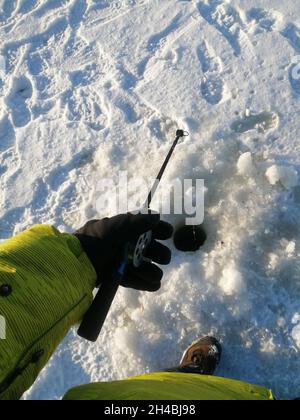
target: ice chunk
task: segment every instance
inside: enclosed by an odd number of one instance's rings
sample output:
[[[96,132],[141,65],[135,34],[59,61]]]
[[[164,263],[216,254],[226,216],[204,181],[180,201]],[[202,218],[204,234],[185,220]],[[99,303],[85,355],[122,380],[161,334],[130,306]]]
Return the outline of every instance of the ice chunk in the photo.
[[[279,263],[279,256],[277,254],[271,253],[267,256],[269,257],[269,262],[268,266],[270,270],[274,270],[278,267]]]
[[[293,316],[292,320],[292,324],[294,325],[300,323],[300,314],[298,313],[297,313]]]
[[[294,241],[290,241],[292,242],[289,242],[286,248],[286,250],[287,254],[291,255],[295,253],[296,247],[296,243]]]
[[[0,55],[0,77],[5,75],[6,71],[6,58],[4,56]]]
[[[223,271],[221,279],[219,283],[220,287],[227,296],[238,295],[239,295],[246,291],[246,287],[243,278],[242,274],[238,271],[234,265],[235,264],[230,264],[230,265],[226,267]]]
[[[280,183],[286,188],[291,188],[295,187],[298,183],[298,174],[296,170],[292,167],[287,167],[283,166],[273,165],[267,170],[266,175],[271,185],[277,185],[275,184]]]
[[[293,328],[292,333],[292,337],[295,342],[297,347],[300,349],[300,324],[299,324]]]
[[[239,174],[246,176],[251,176],[251,175],[253,172],[254,167],[253,164],[252,154],[249,152],[248,152],[241,155],[238,161],[237,166]]]
[[[274,337],[270,337],[270,338],[265,340],[265,339],[262,340],[261,345],[260,351],[263,353],[272,353],[276,350],[276,346],[274,342]]]

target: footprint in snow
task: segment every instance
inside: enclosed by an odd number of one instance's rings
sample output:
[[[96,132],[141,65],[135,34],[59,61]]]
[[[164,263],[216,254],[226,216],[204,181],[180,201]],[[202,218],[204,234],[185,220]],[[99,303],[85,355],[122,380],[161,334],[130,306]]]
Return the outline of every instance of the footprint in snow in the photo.
[[[201,93],[203,97],[208,103],[212,105],[216,105],[221,102],[221,101],[223,97],[223,84],[222,80],[218,80],[210,78],[204,78],[202,82],[201,83]]]
[[[290,44],[294,50],[295,56],[293,57],[291,65],[289,69],[289,79],[292,91],[296,96],[300,96],[300,61],[299,57],[300,51],[300,27],[292,23],[288,23],[284,30],[280,34],[285,37]]]
[[[281,35],[287,39],[287,40],[291,45],[295,51],[295,54],[300,54],[300,28],[293,23],[288,23],[286,27],[281,31]]]
[[[27,77],[23,76],[15,79],[12,85],[11,91],[6,101],[8,106],[10,107],[12,119],[14,126],[18,128],[26,126],[31,120],[31,113],[27,105],[27,101],[32,97],[33,93],[33,89],[32,85],[30,81]]]
[[[15,131],[12,125],[8,116],[9,115],[7,115],[0,119],[0,153],[4,152],[15,145]]]
[[[293,91],[295,95],[299,96],[300,94],[300,59],[297,63],[295,59],[295,63],[292,64],[289,70],[289,79],[292,90]]]
[[[37,0],[23,0],[23,2],[19,5],[18,12],[20,14],[25,15],[31,12],[37,7],[39,6],[39,1]]]
[[[133,105],[131,104],[123,98],[121,97],[120,97],[116,100],[115,104],[121,111],[126,122],[130,124],[135,124],[138,120],[138,116],[135,111]]]
[[[2,22],[8,20],[13,14],[15,10],[16,6],[16,2],[11,0],[2,0],[0,3],[0,11],[1,9],[0,18],[0,22]]]
[[[247,16],[249,20],[255,23],[256,29],[256,33],[265,32],[271,32],[275,30],[281,30],[281,25],[283,21],[283,17],[281,13],[274,10],[266,10],[262,8],[252,8],[247,12]]]
[[[200,87],[202,96],[209,104],[213,105],[217,105],[223,100],[225,87],[224,83],[220,75],[222,71],[222,64],[220,58],[216,56],[213,50],[204,42],[198,47],[197,53],[198,57],[204,76]]]
[[[95,93],[91,92],[83,92],[81,89],[77,92],[68,91],[64,94],[62,98],[64,106],[66,110],[66,116],[70,122],[82,122],[89,127],[95,131],[101,131],[106,127],[107,123],[107,117],[100,107],[99,103],[99,99]]]
[[[231,46],[236,56],[240,56],[243,51],[244,44],[249,42],[244,30],[245,25],[238,11],[228,3],[230,2],[219,0],[208,0],[198,2],[198,8],[201,15],[210,25],[214,26],[229,43]]]
[[[279,117],[277,113],[274,113],[265,111],[259,114],[245,115],[245,117],[241,119],[234,122],[231,126],[232,130],[237,133],[245,133],[252,130],[256,130],[260,133],[264,133],[268,131],[273,130],[278,127],[279,123]]]

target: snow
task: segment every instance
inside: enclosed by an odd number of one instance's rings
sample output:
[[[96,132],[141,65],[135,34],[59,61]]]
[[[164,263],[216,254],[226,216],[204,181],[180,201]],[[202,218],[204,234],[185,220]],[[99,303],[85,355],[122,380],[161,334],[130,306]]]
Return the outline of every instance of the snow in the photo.
[[[152,178],[156,175],[178,127],[190,131],[190,137],[178,147],[164,179],[165,186],[174,179],[205,179],[205,227],[209,238],[199,253],[183,255],[174,249],[174,259],[166,273],[161,291],[153,295],[121,290],[97,344],[84,343],[72,330],[25,398],[31,399],[60,398],[71,386],[94,381],[119,379],[132,375],[176,365],[186,347],[201,335],[212,334],[221,340],[225,354],[217,374],[271,387],[278,398],[292,398],[300,395],[299,322],[293,323],[300,311],[300,187],[299,182],[300,134],[300,4],[292,0],[42,0],[0,0],[0,205],[0,239],[4,240],[34,223],[52,223],[62,230],[71,232],[90,218],[112,215],[114,206],[109,200],[105,210],[99,212],[97,182],[104,178],[118,179],[119,171],[127,170],[129,176]],[[176,226],[181,224],[186,215],[164,217]],[[101,199],[110,198],[107,191]]]
[[[274,185],[279,182],[285,187],[288,188],[292,188],[298,185],[298,174],[296,170],[294,168],[290,167],[286,167],[275,165],[273,165],[267,170],[266,175],[271,185]]]
[[[286,248],[286,251],[288,255],[291,255],[295,253],[296,245],[297,244],[293,241],[289,242]]]
[[[293,328],[292,332],[292,336],[295,342],[297,347],[298,347],[299,350],[300,348],[300,324],[297,325],[297,326]]]
[[[251,176],[253,172],[254,168],[253,163],[251,152],[246,152],[241,155],[237,163],[238,171],[241,175],[247,176]]]
[[[245,293],[245,284],[243,280],[242,274],[233,266],[232,265],[228,267],[226,267],[223,271],[222,276],[219,285],[220,287],[226,295],[231,296],[237,295],[238,296],[243,293]]]

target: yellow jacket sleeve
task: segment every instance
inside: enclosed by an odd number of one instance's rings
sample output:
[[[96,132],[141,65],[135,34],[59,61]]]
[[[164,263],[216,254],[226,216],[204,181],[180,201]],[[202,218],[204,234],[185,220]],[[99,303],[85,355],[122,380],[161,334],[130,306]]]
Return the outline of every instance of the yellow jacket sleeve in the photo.
[[[271,391],[262,387],[239,381],[218,377],[194,374],[158,372],[130,378],[126,380],[107,383],[96,383],[82,386],[72,389],[65,395],[64,400],[176,400],[264,400],[273,400],[273,396]]]
[[[62,234],[52,226],[37,225],[0,245],[0,399],[19,399],[22,395],[33,383],[38,375],[70,328],[74,324],[79,323],[92,302],[92,292],[96,284],[97,276],[95,271],[87,256],[84,252],[78,239],[72,235]]]

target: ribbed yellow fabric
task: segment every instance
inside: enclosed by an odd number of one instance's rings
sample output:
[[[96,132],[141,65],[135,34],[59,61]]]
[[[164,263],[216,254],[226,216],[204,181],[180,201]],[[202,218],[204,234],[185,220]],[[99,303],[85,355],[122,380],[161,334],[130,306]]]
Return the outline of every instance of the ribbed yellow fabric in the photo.
[[[126,380],[107,383],[97,383],[80,386],[69,391],[64,398],[64,400],[177,400],[266,400],[273,400],[272,392],[264,388],[238,381],[218,377],[193,374],[158,372],[130,378]]]
[[[0,340],[0,399],[19,399],[22,395],[32,384],[53,353],[57,346],[65,336],[71,326],[79,322],[92,302],[92,292],[96,284],[97,276],[95,271],[87,256],[83,251],[79,240],[72,235],[62,234],[52,226],[37,225],[0,245],[0,286],[6,284],[12,286],[12,294],[7,297],[0,297],[0,315],[6,319],[6,340]]]
[[[54,227],[37,225],[0,245],[0,286],[5,284],[12,286],[12,293],[7,297],[0,297],[0,315],[5,317],[7,324],[7,340],[0,340],[0,400],[11,399],[19,399],[22,395],[33,383],[71,326],[79,322],[91,303],[93,290],[97,279],[96,273],[77,238],[71,235],[59,233]],[[179,400],[202,399],[272,399],[271,392],[263,388],[227,379],[175,373],[154,373],[119,382],[92,384],[72,389],[64,399],[115,399],[168,399]]]

